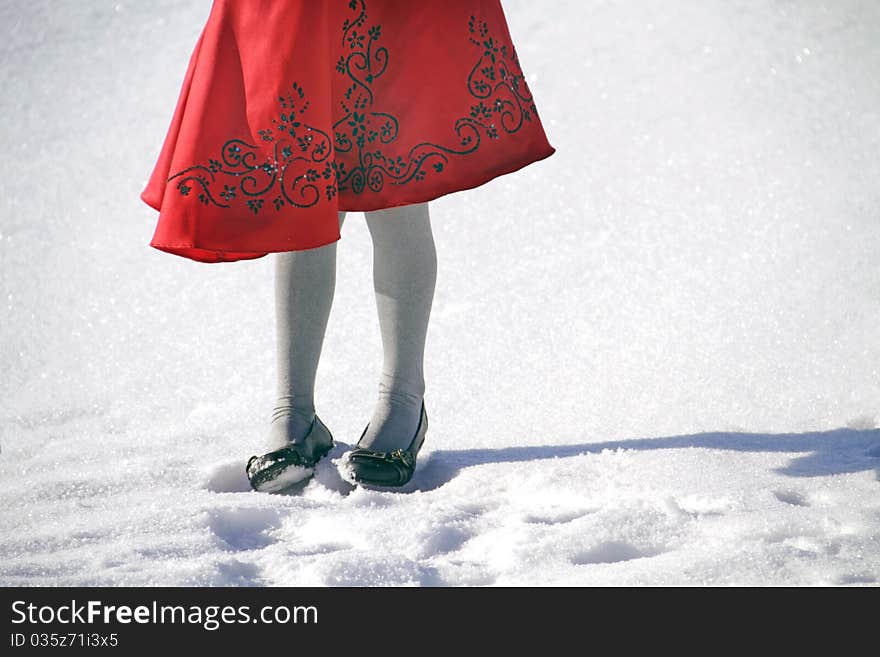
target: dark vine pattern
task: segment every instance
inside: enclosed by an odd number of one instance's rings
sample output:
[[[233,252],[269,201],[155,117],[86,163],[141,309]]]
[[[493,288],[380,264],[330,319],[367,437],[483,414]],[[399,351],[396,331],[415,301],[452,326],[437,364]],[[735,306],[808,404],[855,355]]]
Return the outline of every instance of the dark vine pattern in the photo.
[[[342,24],[342,54],[335,69],[350,82],[340,102],[341,118],[332,125],[333,137],[304,120],[310,104],[302,87],[295,81],[287,95],[279,97],[280,111],[272,126],[257,131],[261,141],[272,144],[272,156],[265,156],[265,148],[234,137],[223,144],[219,158],[184,169],[168,178],[185,197],[193,193],[202,204],[228,208],[244,206],[256,215],[266,206],[279,211],[286,206],[305,208],[317,204],[323,197],[329,202],[340,192],[349,190],[358,196],[367,189],[379,193],[387,183],[397,185],[423,181],[428,173],[441,174],[450,156],[468,155],[479,148],[483,134],[490,139],[498,139],[501,132],[513,134],[538,114],[512,44],[500,42],[493,37],[486,22],[471,16],[468,25],[469,40],[481,53],[467,79],[467,91],[479,101],[471,106],[469,114],[456,120],[452,127],[458,144],[443,145],[430,142],[417,143],[404,155],[392,150],[399,131],[398,118],[376,107],[375,83],[386,71],[390,57],[387,48],[379,44],[383,26],[376,24],[366,27],[368,17],[365,0],[349,0],[349,8],[355,14]],[[353,153],[355,165],[347,170],[345,162],[331,156],[335,153]],[[271,206],[264,203],[272,195]]]
[[[301,86],[294,81],[290,94],[278,97],[281,109],[277,119],[271,119],[274,127],[258,130],[261,141],[272,143],[272,156],[258,163],[259,154],[266,151],[237,137],[224,143],[219,159],[209,159],[208,164],[191,166],[169,177],[168,181],[178,179],[177,188],[184,197],[196,190],[198,200],[206,205],[212,204],[224,208],[231,208],[237,203],[245,206],[255,214],[260,212],[269,196],[275,191],[271,204],[277,212],[287,205],[302,208],[311,207],[320,200],[322,191],[329,202],[337,193],[335,164],[330,157],[332,151],[329,134],[303,121],[301,116],[307,112],[309,103]]]
[[[497,129],[491,119],[493,115],[499,116],[502,129],[508,133],[516,133],[525,122],[530,122],[538,113],[514,48],[512,44],[499,42],[491,35],[486,21],[477,22],[475,17],[471,16],[468,26],[470,35],[468,40],[481,51],[481,55],[468,77],[468,91],[482,101],[471,107],[471,117],[477,120],[490,138],[498,138]]]

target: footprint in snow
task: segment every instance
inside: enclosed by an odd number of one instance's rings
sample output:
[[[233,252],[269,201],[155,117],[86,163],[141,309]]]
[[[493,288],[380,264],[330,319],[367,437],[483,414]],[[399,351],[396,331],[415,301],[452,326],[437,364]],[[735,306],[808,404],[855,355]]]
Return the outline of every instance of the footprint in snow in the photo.
[[[774,491],[774,495],[779,501],[793,506],[808,507],[810,505],[804,495],[796,491],[777,490],[779,491]]]
[[[595,512],[595,510],[588,509],[586,510],[572,510],[544,513],[534,513],[525,515],[523,519],[526,523],[535,524],[546,524],[551,525],[568,523]]]
[[[574,555],[571,560],[573,564],[578,565],[594,564],[615,563],[658,555],[662,550],[652,548],[648,549],[641,549],[631,544],[620,541],[608,541]]]

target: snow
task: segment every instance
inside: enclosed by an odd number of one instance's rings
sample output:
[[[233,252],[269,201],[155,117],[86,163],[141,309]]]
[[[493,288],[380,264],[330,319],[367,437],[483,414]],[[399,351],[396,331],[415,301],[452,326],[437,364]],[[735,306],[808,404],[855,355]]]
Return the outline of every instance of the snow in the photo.
[[[880,581],[880,340],[880,212],[880,6],[870,0],[675,0],[555,0],[550,4],[505,0],[509,24],[556,155],[477,189],[441,198],[431,205],[440,269],[428,341],[426,408],[432,422],[414,480],[400,493],[351,487],[335,469],[371,414],[382,354],[372,292],[369,233],[359,215],[349,215],[340,244],[337,290],[318,377],[318,411],[340,444],[297,495],[260,495],[248,489],[243,463],[261,447],[274,399],[273,258],[217,265],[189,262],[147,247],[157,214],[138,199],[162,142],[189,55],[210,8],[209,0],[17,1],[0,5],[3,171],[0,230],[0,583],[8,585],[727,585],[871,585]]]

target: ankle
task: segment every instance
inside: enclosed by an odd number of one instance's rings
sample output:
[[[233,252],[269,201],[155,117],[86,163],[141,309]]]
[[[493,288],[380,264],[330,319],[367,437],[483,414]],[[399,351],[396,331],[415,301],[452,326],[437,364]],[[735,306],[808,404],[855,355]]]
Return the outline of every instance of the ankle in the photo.
[[[283,406],[276,406],[272,412],[270,421],[272,423],[288,421],[303,421],[310,424],[316,415],[315,409],[302,409]]]
[[[397,375],[383,374],[380,378],[378,389],[378,398],[380,403],[386,402],[394,406],[420,407],[424,397],[425,389],[424,380],[420,377],[413,379],[405,379]]]
[[[293,417],[311,422],[316,413],[313,398],[308,398],[291,395],[279,395],[272,411],[272,421]]]
[[[380,386],[377,403],[365,432],[358,441],[359,446],[370,449],[389,452],[399,448],[406,448],[411,442],[419,424],[423,395],[416,391]]]
[[[307,435],[316,417],[314,405],[310,404],[302,404],[296,405],[290,404],[290,397],[282,396],[278,400],[271,414],[270,424],[266,438],[266,444],[271,449],[277,449],[291,443],[301,442]]]
[[[389,389],[379,391],[377,400],[379,405],[384,405],[393,409],[420,409],[423,399],[423,395],[409,390]]]

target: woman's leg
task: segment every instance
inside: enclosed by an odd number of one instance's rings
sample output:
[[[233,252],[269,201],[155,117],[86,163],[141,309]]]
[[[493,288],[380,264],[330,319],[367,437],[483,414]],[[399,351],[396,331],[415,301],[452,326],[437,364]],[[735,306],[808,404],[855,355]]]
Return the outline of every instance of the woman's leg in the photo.
[[[378,391],[378,400],[366,433],[360,442],[361,446],[381,451],[389,451],[408,446],[418,426],[425,387],[423,368],[426,335],[434,293],[437,270],[437,259],[427,202],[365,213],[373,244],[373,278],[384,356]]]
[[[335,290],[337,242],[315,248],[276,254],[275,288],[277,364],[277,398],[267,438],[268,449],[273,450],[292,442],[300,442],[305,436],[315,415],[314,392],[316,373]],[[338,212],[340,229],[345,217],[345,212]]]

